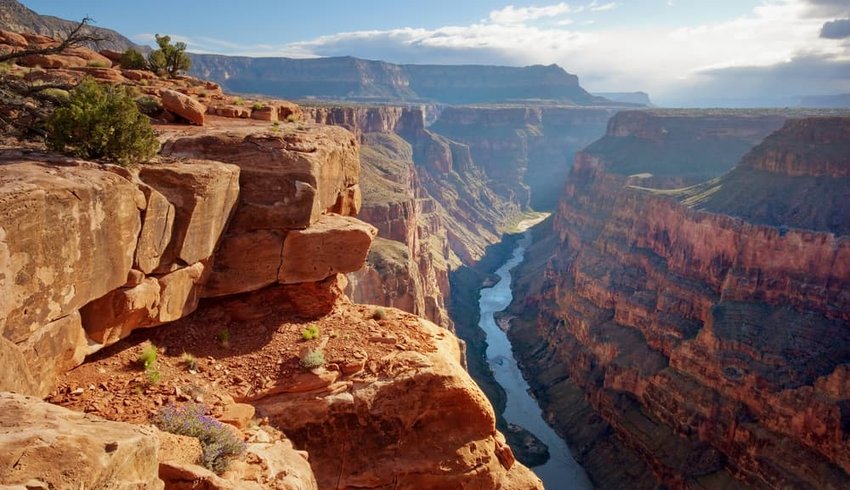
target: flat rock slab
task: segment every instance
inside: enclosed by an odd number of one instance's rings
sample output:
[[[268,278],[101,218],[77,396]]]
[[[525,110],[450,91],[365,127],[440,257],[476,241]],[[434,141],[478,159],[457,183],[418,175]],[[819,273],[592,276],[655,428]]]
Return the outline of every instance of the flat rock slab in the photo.
[[[0,485],[42,484],[46,488],[86,488],[133,489],[163,489],[164,485],[158,476],[158,438],[152,429],[119,422],[113,422],[63,408],[37,399],[9,393],[0,393]]]

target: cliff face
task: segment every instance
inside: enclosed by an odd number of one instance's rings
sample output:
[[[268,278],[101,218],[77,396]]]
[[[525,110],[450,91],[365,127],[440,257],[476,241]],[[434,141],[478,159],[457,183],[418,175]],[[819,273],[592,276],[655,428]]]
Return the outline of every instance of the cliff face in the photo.
[[[689,189],[661,191],[628,186],[641,180],[622,175],[635,161],[605,159],[603,149],[578,155],[549,236],[542,236],[536,245],[552,259],[527,265],[520,286],[526,297],[515,309],[536,309],[536,317],[526,315],[511,331],[539,393],[567,438],[585,447],[578,457],[601,486],[619,484],[640,473],[631,486],[649,488],[661,482],[676,488],[727,488],[742,484],[753,487],[846,488],[848,480],[845,373],[850,347],[847,286],[850,279],[850,243],[843,232],[848,213],[834,208],[805,214],[783,227],[789,212],[809,200],[831,206],[829,189],[846,189],[847,121],[838,119],[792,120],[747,155],[738,167],[715,181]],[[607,138],[657,139],[656,125],[641,125],[643,134],[636,136],[623,125],[636,115],[625,115],[612,121]],[[734,120],[730,134],[744,135],[761,130],[762,122],[748,120],[755,128]],[[662,166],[641,165],[635,170],[681,179]],[[614,461],[621,471],[611,472],[602,465]],[[691,175],[713,169],[701,165]]]
[[[379,239],[371,251],[366,267],[350,276],[349,292],[356,301],[393,306],[424,316],[444,326],[452,325],[445,306],[449,293],[449,271],[464,263],[473,263],[483,256],[485,247],[499,240],[501,226],[520,209],[515,200],[500,197],[492,190],[496,185],[475,162],[467,146],[436,134],[425,128],[425,107],[360,106],[314,106],[303,108],[307,120],[344,127],[357,135],[362,144],[361,152],[363,201],[360,217],[378,228]]]
[[[504,198],[538,209],[550,209],[554,207],[561,192],[575,152],[603,135],[608,121],[617,109],[597,109],[566,107],[446,107],[429,129],[468,146],[473,158],[494,182],[494,190]]]
[[[577,77],[566,72],[557,65],[518,67],[484,66],[403,65],[346,57],[304,59],[231,57],[222,55],[192,54],[192,74],[218,82],[231,91],[246,93],[256,93],[296,99],[305,98],[343,99],[366,101],[425,101],[454,104],[500,102],[522,100],[554,100],[582,105],[606,101],[589,94],[579,86]]]

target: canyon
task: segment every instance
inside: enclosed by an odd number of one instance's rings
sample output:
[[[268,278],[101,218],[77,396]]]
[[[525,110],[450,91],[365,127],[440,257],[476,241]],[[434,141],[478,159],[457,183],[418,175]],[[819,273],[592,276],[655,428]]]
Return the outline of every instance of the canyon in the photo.
[[[120,488],[297,488],[536,489],[544,485],[528,467],[540,465],[540,477],[598,488],[850,488],[848,441],[850,282],[850,116],[839,111],[635,109],[650,99],[642,92],[592,96],[558,65],[519,67],[404,65],[346,57],[302,60],[193,55],[194,75],[165,79],[146,71],[122,69],[115,52],[77,47],[67,53],[22,59],[10,71],[32,83],[76,83],[88,75],[102,84],[128,87],[157,104],[151,116],[162,149],[153,162],[124,167],[49,153],[36,143],[4,140],[0,148],[0,466],[0,483],[30,488],[116,485]],[[246,454],[221,475],[200,468],[198,441],[160,431],[149,423],[164,407],[195,402],[246,444]],[[0,25],[28,32],[0,32],[0,52],[51,43],[70,23],[37,15],[12,0],[1,0]],[[534,210],[553,210],[552,216],[522,235],[511,231]],[[156,353],[156,382],[137,363],[152,347]],[[301,363],[315,349],[323,353],[322,367],[308,369]],[[130,42],[118,34],[100,30],[116,50]],[[529,416],[528,428],[512,425],[518,410]]]
[[[463,368],[463,346],[449,330],[398,309],[353,304],[344,293],[347,274],[361,269],[378,230],[355,217],[362,207],[359,138],[344,128],[299,120],[306,112],[291,102],[265,100],[246,116],[216,84],[185,77],[167,80],[148,76],[146,84],[134,84],[133,71],[112,67],[78,71],[77,61],[103,56],[79,47],[71,54],[52,55],[53,68],[22,65],[18,70],[56,81],[87,72],[102,82],[138,86],[163,106],[155,127],[163,148],[155,162],[122,167],[48,153],[36,145],[14,144],[0,150],[0,332],[0,355],[5,363],[0,389],[21,395],[3,395],[0,482],[39,487],[181,488],[193,481],[214,488],[535,488],[542,488],[538,479],[512,456],[488,400]],[[166,404],[200,402],[246,443],[247,456],[221,477],[197,466],[191,442],[177,441],[147,423]],[[435,155],[435,166],[453,165],[452,145],[437,138],[417,150]],[[13,43],[53,43],[42,35],[2,33],[1,40]],[[305,349],[321,349],[326,357],[323,368],[302,368]],[[154,347],[156,378],[138,367],[137,358]],[[301,331],[309,326],[322,334],[307,341]],[[45,451],[44,440],[57,437],[66,441]],[[435,177],[434,190],[445,185]]]
[[[519,269],[510,335],[538,399],[599,488],[654,488],[660,484],[673,488],[848,488],[845,374],[847,359],[847,269],[846,210],[848,118],[813,117],[784,120],[775,114],[697,114],[672,111],[619,112],[610,122],[607,135],[578,154],[556,214],[536,235],[528,260]]]

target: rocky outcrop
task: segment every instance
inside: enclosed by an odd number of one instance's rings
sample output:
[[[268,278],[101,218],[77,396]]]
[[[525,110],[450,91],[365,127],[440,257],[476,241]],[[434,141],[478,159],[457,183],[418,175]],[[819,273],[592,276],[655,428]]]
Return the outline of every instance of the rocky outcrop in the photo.
[[[311,453],[313,464],[320,469],[322,488],[394,485],[403,488],[490,488],[523,489],[539,487],[538,481],[527,469],[515,463],[511,450],[495,429],[495,419],[488,402],[459,364],[460,354],[456,340],[441,335],[439,327],[423,323],[422,331],[433,339],[436,352],[426,355],[415,353],[402,354],[381,361],[393,364],[392,379],[380,377],[369,382],[358,382],[347,392],[308,395],[311,402],[310,410],[304,411],[305,396],[298,394],[270,396],[256,402],[259,408]],[[352,441],[360,441],[357,450],[344,459],[338,457]],[[368,434],[381,434],[380,438],[367,437]]]
[[[613,158],[614,138],[659,141],[657,155],[663,154],[665,134],[648,114],[626,114],[611,122],[608,136],[577,158],[550,235],[540,237],[537,246],[552,259],[527,265],[518,286],[522,302],[514,306],[538,311],[535,321],[516,321],[511,331],[541,399],[568,440],[584,448],[578,458],[601,487],[631,482],[631,488],[652,488],[660,482],[671,487],[846,488],[850,477],[850,465],[844,456],[849,439],[844,418],[845,393],[840,389],[850,349],[847,321],[850,256],[845,228],[848,214],[832,208],[806,213],[809,200],[827,207],[844,206],[830,196],[849,185],[840,170],[848,136],[844,119],[793,119],[745,156],[738,167],[715,181],[682,190],[654,190],[628,185],[643,180],[627,176],[637,172],[663,176],[669,186],[687,176],[674,174],[673,159],[654,159],[655,167],[640,152]],[[734,138],[761,130],[763,122],[736,120],[721,135]],[[717,172],[716,164],[704,165],[695,156],[685,173],[693,175]],[[786,210],[799,207],[805,211],[793,221]],[[633,135],[630,120],[641,120],[640,135]],[[711,137],[684,146],[710,144]],[[620,470],[611,472],[612,460]]]
[[[9,393],[0,393],[0,482],[13,488],[69,488],[164,489],[163,482],[159,479],[157,462],[159,443],[154,430],[125,423],[108,421],[31,398]]]
[[[195,154],[215,158],[138,166],[133,171],[111,166],[108,171],[89,163],[11,151],[3,153],[1,185],[3,222],[0,232],[0,285],[4,298],[1,324],[3,335],[27,361],[18,380],[3,388],[44,395],[52,390],[59,375],[81,363],[86,355],[128,336],[133,330],[172,322],[194,311],[202,297],[247,292],[279,282],[288,284],[319,281],[338,272],[351,272],[361,268],[376,230],[352,218],[327,213],[342,209],[352,215],[359,208],[357,147],[349,134],[337,128],[313,127],[312,132],[273,135],[248,125],[224,135],[211,134]],[[194,137],[186,136],[165,145],[170,154],[193,155]],[[244,253],[258,236],[268,236],[258,254]]]
[[[192,54],[192,73],[199,77],[214,80],[233,92],[262,94],[293,99],[317,98],[338,100],[343,99],[371,102],[389,101],[394,102],[420,101],[453,104],[486,103],[525,100],[553,100],[580,105],[606,103],[605,99],[591,96],[579,85],[577,77],[568,73],[557,65],[517,67],[491,66],[427,65],[398,65],[381,61],[366,60],[350,57],[333,57],[309,59],[235,57],[209,54]]]
[[[80,19],[72,21],[50,16],[40,15],[26,7],[16,0],[1,0],[0,5],[0,29],[16,32],[23,32],[37,34],[53,38],[61,38],[78,25]],[[128,48],[132,47],[144,52],[150,48],[139,46],[113,30],[94,26],[87,26],[84,32],[93,34],[102,40],[96,42],[88,43],[88,47],[94,49],[107,49],[123,51]]]

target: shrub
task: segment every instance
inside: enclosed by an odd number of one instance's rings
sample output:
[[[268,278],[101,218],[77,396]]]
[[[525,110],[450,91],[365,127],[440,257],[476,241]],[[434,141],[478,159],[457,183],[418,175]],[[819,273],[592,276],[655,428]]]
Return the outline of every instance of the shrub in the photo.
[[[288,122],[293,123],[298,121],[298,117],[294,114],[289,114],[286,118],[286,122]]]
[[[309,370],[318,368],[324,366],[325,360],[322,350],[318,349],[309,349],[300,360],[300,365],[304,368]]]
[[[88,68],[89,67],[98,68],[110,68],[111,64],[107,62],[98,60],[92,60],[87,63]]]
[[[155,417],[153,423],[161,430],[175,434],[198,438],[202,446],[202,465],[218,474],[225,471],[233,459],[246,451],[246,444],[237,438],[232,431],[220,422],[209,416],[205,415],[207,409],[201,404],[192,404],[181,407],[170,405],[161,410]]]
[[[149,344],[143,348],[137,359],[137,363],[147,371],[153,369],[156,363],[157,359],[157,347],[153,344]]]
[[[259,102],[255,102],[252,106],[252,109],[255,110],[260,110],[265,108],[266,107],[263,103]]]
[[[382,308],[376,308],[373,313],[372,315],[372,319],[379,320],[379,321],[385,319],[387,315],[386,311]]]
[[[119,62],[122,68],[144,70],[148,69],[148,64],[143,55],[138,51],[132,48],[128,48],[122,55]]]
[[[183,71],[188,70],[191,66],[191,60],[185,52],[187,48],[186,42],[177,42],[172,45],[170,36],[156,34],[155,38],[159,48],[151,53],[148,59],[148,63],[153,71],[159,74],[173,77]]]
[[[233,105],[239,106],[243,106],[244,104],[244,99],[241,97],[236,97],[233,101]]]
[[[42,96],[50,98],[57,104],[64,105],[68,103],[70,99],[70,95],[68,91],[63,89],[55,88],[48,88],[40,91],[40,93]]]
[[[318,338],[320,333],[318,325],[312,324],[302,331],[302,336],[304,340],[312,340]]]
[[[118,87],[102,87],[88,76],[76,87],[70,91],[67,105],[59,108],[49,117],[47,125],[48,132],[46,141],[49,148],[69,153],[80,158],[93,159],[101,158],[121,164],[127,164],[133,161],[146,161],[155,155],[159,148],[159,144],[147,118],[140,111],[126,89]]]

